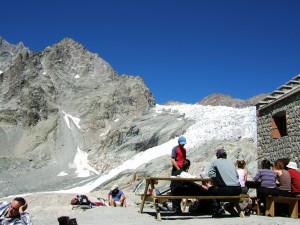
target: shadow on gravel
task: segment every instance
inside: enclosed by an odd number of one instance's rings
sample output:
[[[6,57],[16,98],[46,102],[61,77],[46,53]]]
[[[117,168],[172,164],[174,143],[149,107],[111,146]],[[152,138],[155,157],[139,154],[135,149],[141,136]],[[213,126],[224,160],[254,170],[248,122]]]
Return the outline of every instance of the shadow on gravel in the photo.
[[[183,213],[165,212],[161,212],[161,220],[182,220],[199,219],[206,219],[210,218],[214,219],[225,218],[234,218],[230,215],[225,214],[219,217],[212,217],[211,215],[207,215],[194,213]],[[156,213],[154,212],[144,212],[144,213],[154,217],[156,220]]]

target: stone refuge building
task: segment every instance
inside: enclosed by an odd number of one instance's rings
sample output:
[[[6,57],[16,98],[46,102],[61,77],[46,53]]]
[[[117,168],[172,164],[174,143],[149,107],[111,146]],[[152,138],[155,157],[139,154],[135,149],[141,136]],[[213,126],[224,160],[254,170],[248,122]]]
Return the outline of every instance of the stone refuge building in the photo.
[[[256,105],[257,113],[257,123],[258,145],[258,158],[259,162],[263,159],[267,159],[273,162],[277,159],[283,158],[287,158],[298,163],[300,167],[300,74],[299,74],[285,84],[281,86],[270,94]]]

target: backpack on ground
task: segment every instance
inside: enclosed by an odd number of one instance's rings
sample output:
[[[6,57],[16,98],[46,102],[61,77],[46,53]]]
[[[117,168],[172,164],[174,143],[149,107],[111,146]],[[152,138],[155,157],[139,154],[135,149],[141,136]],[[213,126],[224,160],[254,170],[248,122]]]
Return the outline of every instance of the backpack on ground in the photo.
[[[72,199],[70,203],[72,205],[90,205],[91,203],[91,202],[86,195],[77,195],[77,197]]]
[[[77,197],[75,198],[73,198],[70,203],[72,205],[78,205],[78,201],[79,202]]]

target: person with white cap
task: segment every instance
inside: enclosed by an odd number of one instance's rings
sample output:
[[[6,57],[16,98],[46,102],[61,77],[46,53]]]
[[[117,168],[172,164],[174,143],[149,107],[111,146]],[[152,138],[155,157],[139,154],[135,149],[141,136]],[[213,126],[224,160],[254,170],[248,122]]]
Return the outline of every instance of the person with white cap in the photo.
[[[300,195],[300,171],[298,170],[297,163],[295,162],[289,162],[287,166],[289,174],[290,174],[291,180],[291,190],[292,194],[296,195]]]
[[[114,184],[109,192],[108,197],[108,202],[109,206],[113,206],[116,207],[117,205],[121,205],[122,207],[126,207],[126,197],[122,190],[121,190],[117,187],[119,186],[115,184],[115,186]]]
[[[184,147],[187,142],[186,143],[186,139],[184,136],[180,136],[178,139],[178,145],[175,146],[172,150],[171,155],[172,171],[171,173],[173,177],[174,173],[182,168],[183,161],[186,159],[186,150]]]

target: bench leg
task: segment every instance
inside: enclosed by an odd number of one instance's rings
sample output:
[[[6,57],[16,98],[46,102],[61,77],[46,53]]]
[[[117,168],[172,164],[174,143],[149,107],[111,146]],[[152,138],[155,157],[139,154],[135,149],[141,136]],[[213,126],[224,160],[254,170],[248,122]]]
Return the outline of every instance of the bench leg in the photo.
[[[161,220],[160,208],[158,206],[158,200],[156,199],[154,199],[154,205],[156,213],[156,218],[159,220]]]
[[[275,215],[275,211],[274,213],[275,209],[275,203],[273,197],[271,197],[267,196],[266,198],[266,202],[265,215],[268,216],[274,217]]]
[[[292,219],[293,218],[297,219],[298,217],[298,201],[297,199],[289,203],[289,215]]]
[[[298,218],[298,200],[290,200],[287,202],[286,200],[276,199],[276,197],[267,196],[266,199],[266,211],[265,215],[274,217],[275,215],[275,202],[281,203],[288,204],[288,213],[291,218]]]

